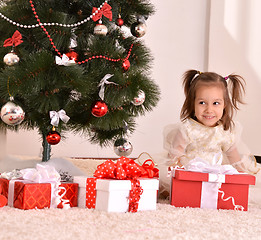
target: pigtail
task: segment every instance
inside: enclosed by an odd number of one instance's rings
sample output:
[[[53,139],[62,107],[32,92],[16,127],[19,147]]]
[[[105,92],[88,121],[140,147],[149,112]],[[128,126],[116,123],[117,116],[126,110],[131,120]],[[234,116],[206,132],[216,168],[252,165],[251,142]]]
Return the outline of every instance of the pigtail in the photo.
[[[194,101],[192,101],[190,100],[195,98],[194,97],[193,84],[192,84],[195,80],[200,74],[200,72],[196,70],[189,70],[185,72],[183,76],[183,85],[185,97],[185,100],[181,110],[180,117],[182,121],[188,118],[192,115],[194,115]]]
[[[230,75],[226,78],[229,80],[228,84],[230,85],[231,101],[233,108],[238,110],[239,108],[238,104],[244,104],[243,100],[243,96],[245,93],[245,81],[241,76],[232,74],[233,75]]]
[[[185,72],[183,76],[183,81],[184,93],[186,97],[188,96],[189,92],[189,91],[191,84],[196,77],[200,74],[200,72],[196,70],[189,70]]]

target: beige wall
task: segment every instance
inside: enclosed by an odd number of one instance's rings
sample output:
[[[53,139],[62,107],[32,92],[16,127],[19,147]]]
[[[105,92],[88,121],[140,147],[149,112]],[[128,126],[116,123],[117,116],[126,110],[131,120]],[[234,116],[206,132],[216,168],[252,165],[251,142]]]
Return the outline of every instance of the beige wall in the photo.
[[[207,70],[208,58],[208,0],[151,0],[158,12],[147,21],[148,30],[144,38],[145,43],[151,50],[154,56],[155,60],[152,64],[152,75],[154,79],[161,88],[161,100],[153,112],[149,113],[145,116],[138,119],[138,126],[135,133],[128,138],[134,149],[130,157],[136,157],[143,151],[153,154],[163,151],[162,144],[162,131],[165,125],[179,121],[179,114],[183,99],[183,91],[181,87],[181,77],[184,72],[191,68],[197,69],[203,71]],[[117,157],[114,152],[112,147],[101,149],[99,146],[91,144],[79,136],[68,135],[66,140],[51,148],[53,156],[103,157]],[[25,155],[39,155],[41,146],[40,136],[35,132],[26,132],[20,131],[17,133],[8,132],[7,137],[6,150],[8,154]]]
[[[231,73],[236,73],[244,77],[247,83],[247,86],[245,99],[246,105],[242,106],[237,115],[237,120],[239,120],[243,126],[243,133],[242,138],[252,153],[256,155],[261,155],[260,140],[261,130],[261,126],[259,118],[261,114],[261,106],[260,108],[261,98],[261,39],[260,29],[261,17],[260,13],[261,5],[261,0],[213,0],[211,3],[211,12],[209,50],[209,70],[216,71],[225,76]]]

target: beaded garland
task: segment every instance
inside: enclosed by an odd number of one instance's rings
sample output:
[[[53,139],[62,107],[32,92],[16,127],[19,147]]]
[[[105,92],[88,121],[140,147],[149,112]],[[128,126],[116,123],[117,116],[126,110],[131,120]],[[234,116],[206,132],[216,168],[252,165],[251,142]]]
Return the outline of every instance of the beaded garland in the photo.
[[[128,52],[127,57],[123,59],[121,58],[115,59],[101,55],[98,55],[90,57],[82,61],[81,61],[75,62],[80,65],[81,64],[86,63],[91,60],[96,59],[103,59],[114,62],[124,61],[129,59],[133,46],[133,44],[131,44],[131,46]],[[38,16],[32,0],[29,0],[30,4],[31,4],[32,10],[39,24],[47,36],[52,46],[59,56],[62,57],[62,55],[54,44],[52,39],[48,32],[41,22],[41,21]],[[94,13],[98,13],[99,12],[98,8]],[[106,1],[102,4],[102,6],[104,5]]]
[[[79,22],[73,24],[69,24],[53,23],[41,23],[33,25],[26,25],[18,23],[5,16],[4,14],[0,13],[0,17],[12,24],[22,28],[36,28],[42,26],[58,26],[62,27],[73,28],[81,25],[91,20],[99,11],[103,6],[104,4],[109,2],[111,0],[105,0],[97,9],[97,10],[90,15],[90,16],[83,20]]]
[[[38,22],[38,24],[32,25],[24,25],[16,22],[10,19],[1,13],[0,12],[0,17],[12,24],[22,28],[32,28],[41,27],[47,36],[52,46],[56,52],[61,58],[63,56],[62,55],[55,45],[50,35],[46,29],[45,26],[58,26],[72,28],[79,26],[91,20],[101,9],[104,5],[106,2],[107,4],[109,0],[105,0],[90,16],[83,20],[79,22],[72,24],[51,23],[42,23],[38,16],[34,5],[32,0],[29,0],[31,7],[36,19]],[[123,58],[114,59],[106,56],[100,55],[93,56],[86,59],[85,60],[76,62],[78,65],[86,63],[91,60],[96,59],[103,59],[114,62],[124,61],[129,59],[133,47],[132,43],[129,50],[126,58],[122,59]]]

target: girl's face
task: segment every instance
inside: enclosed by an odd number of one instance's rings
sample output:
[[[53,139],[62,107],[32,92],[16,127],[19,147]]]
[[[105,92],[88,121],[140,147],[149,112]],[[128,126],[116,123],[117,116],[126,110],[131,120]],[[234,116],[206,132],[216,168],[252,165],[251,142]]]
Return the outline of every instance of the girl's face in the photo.
[[[204,125],[209,127],[213,127],[217,125],[217,122],[221,119],[223,115],[223,111],[225,106],[224,101],[224,95],[223,90],[221,87],[215,86],[207,86],[203,85],[198,88],[196,92],[195,105],[195,115],[198,121],[199,122]]]

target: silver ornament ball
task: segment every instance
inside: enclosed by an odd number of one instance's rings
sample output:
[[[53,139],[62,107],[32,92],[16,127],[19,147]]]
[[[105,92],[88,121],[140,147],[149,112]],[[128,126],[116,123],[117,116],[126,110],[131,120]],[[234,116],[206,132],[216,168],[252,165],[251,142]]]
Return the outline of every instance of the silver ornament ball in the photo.
[[[25,114],[23,110],[20,106],[15,104],[16,103],[11,102],[7,102],[1,109],[1,117],[2,121],[9,125],[17,125],[21,123],[24,119]]]
[[[104,35],[105,36],[107,34],[108,30],[106,26],[102,24],[97,24],[94,28],[94,34],[99,35]]]
[[[136,38],[142,37],[144,36],[147,30],[147,27],[145,23],[140,22],[136,22],[131,25],[131,29],[130,29],[133,36],[138,37]]]
[[[134,98],[132,102],[134,104],[132,105],[138,106],[144,103],[145,99],[145,95],[144,91],[140,90],[138,92],[138,96]]]
[[[10,66],[14,65],[18,63],[20,59],[14,52],[9,52],[11,53],[6,54],[3,59],[4,63]]]
[[[131,143],[127,140],[123,138],[120,138],[116,140],[114,144],[114,151],[117,155],[121,157],[122,156],[126,157],[130,155],[132,153],[133,149],[133,147]]]

